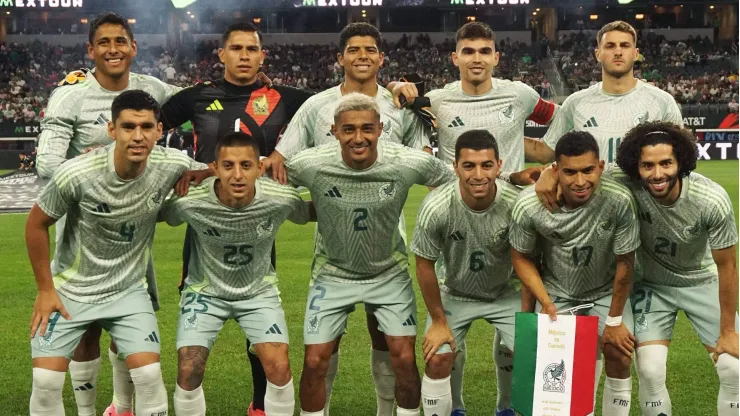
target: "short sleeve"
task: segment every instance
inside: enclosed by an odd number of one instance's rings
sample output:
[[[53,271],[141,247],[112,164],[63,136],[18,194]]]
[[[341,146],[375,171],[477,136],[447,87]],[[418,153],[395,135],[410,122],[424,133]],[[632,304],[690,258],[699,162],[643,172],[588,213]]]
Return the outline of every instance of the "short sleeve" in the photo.
[[[572,108],[574,104],[573,101],[572,96],[569,96],[563,103],[559,110],[556,113],[542,141],[551,149],[554,150],[560,138],[574,128],[573,124],[572,115],[573,111]]]
[[[278,142],[275,149],[287,160],[304,150],[314,147],[314,140],[312,135],[310,122],[311,118],[310,114],[313,107],[308,101],[300,107],[291,120]]]
[[[37,204],[42,211],[51,218],[58,219],[66,214],[76,201],[76,191],[73,185],[64,181],[64,177],[67,170],[61,168],[48,183],[45,187],[37,200]]]
[[[456,174],[448,167],[446,163],[435,157],[419,150],[410,150],[403,157],[403,165],[410,170],[416,178],[411,178],[414,183],[431,187],[438,187],[454,179]]]
[[[165,222],[171,226],[178,226],[182,224],[184,220],[179,214],[178,204],[180,200],[173,192],[170,195],[161,206],[158,215],[158,222]]]
[[[713,207],[708,213],[708,218],[707,223],[709,236],[708,240],[710,248],[713,250],[723,249],[736,245],[738,240],[737,227],[735,222],[732,204],[728,195],[723,189],[719,189],[716,194]]]
[[[614,255],[623,255],[631,252],[637,249],[640,245],[640,235],[639,224],[636,213],[636,203],[633,196],[626,188],[624,198],[628,199],[622,203],[617,204],[618,211],[616,217],[616,226],[614,236]]]
[[[435,196],[434,191],[428,195],[422,203],[417,214],[416,223],[410,247],[410,251],[419,256],[432,261],[438,259],[442,250],[444,239],[443,233],[441,227],[441,220],[438,213],[438,205],[430,203]]]
[[[510,243],[513,248],[522,253],[531,253],[535,249],[537,233],[533,223],[532,218],[526,207],[533,200],[530,198],[522,198],[520,197],[515,204],[512,211],[512,219],[509,236]]]

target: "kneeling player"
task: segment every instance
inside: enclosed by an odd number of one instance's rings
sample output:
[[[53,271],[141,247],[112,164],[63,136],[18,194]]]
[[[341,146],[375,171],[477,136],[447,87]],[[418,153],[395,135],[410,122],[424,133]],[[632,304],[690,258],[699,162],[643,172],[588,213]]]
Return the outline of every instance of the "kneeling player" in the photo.
[[[717,410],[720,416],[738,415],[738,339],[736,314],[738,285],[735,253],[738,238],[731,201],[726,191],[719,184],[691,171],[696,168],[697,150],[693,133],[667,122],[651,122],[640,125],[626,134],[617,153],[617,162],[626,176],[615,172],[615,177],[629,187],[635,195],[641,222],[640,230],[642,245],[638,251],[640,280],[633,289],[632,302],[637,343],[636,366],[640,381],[639,386],[640,405],[645,416],[672,415],[672,408],[666,385],[666,360],[678,311],[683,310],[706,348],[713,356],[720,382]]]
[[[421,388],[425,414],[449,415],[452,410],[450,376],[456,352],[454,346],[462,344],[473,321],[483,319],[493,324],[508,348],[513,348],[514,326],[514,314],[521,310],[522,301],[515,283],[508,238],[511,211],[519,191],[516,187],[497,179],[502,162],[498,157],[498,146],[492,135],[484,130],[471,130],[461,135],[456,142],[454,167],[459,180],[451,182],[431,192],[421,204],[410,250],[416,254],[417,275],[422,293],[429,312],[423,350],[427,365]],[[437,277],[444,279],[440,294]]]
[[[184,171],[205,168],[180,152],[155,146],[162,133],[158,103],[148,94],[140,90],[130,90],[117,95],[112,104],[108,133],[116,142],[68,161],[57,170],[29,214],[26,226],[26,241],[38,288],[31,324],[33,368],[33,384],[30,402],[30,415],[64,415],[62,390],[69,362],[86,329],[92,324],[100,324],[111,336],[130,371],[136,394],[136,414],[166,416],[168,412],[167,396],[160,369],[160,341],[156,318],[144,279],[159,210],[164,198]],[[55,247],[62,257],[73,259],[65,270],[49,264],[49,227],[66,214],[67,219],[62,242],[68,242],[75,235],[82,249],[71,251],[68,243]]]
[[[522,282],[538,301],[542,312],[556,319],[556,311],[588,303],[594,305],[584,311],[589,315],[598,316],[600,341],[605,358],[606,378],[602,406],[603,416],[629,415],[631,395],[630,363],[634,349],[633,322],[630,308],[624,309],[629,296],[634,262],[634,252],[640,243],[634,199],[628,189],[610,178],[602,177],[604,162],[599,160],[599,148],[593,136],[585,132],[566,133],[559,141],[555,148],[556,164],[553,171],[557,176],[563,190],[563,206],[551,213],[540,202],[533,187],[522,191],[512,213],[511,245],[513,265]],[[536,241],[542,244],[543,271],[541,275],[528,255],[534,251]],[[598,385],[601,372],[601,354],[598,354],[595,385]]]
[[[398,219],[412,185],[441,186],[455,177],[443,162],[426,153],[397,144],[378,140],[383,128],[378,105],[373,98],[355,92],[341,96],[334,112],[333,133],[339,143],[308,149],[291,158],[287,165],[289,180],[310,190],[318,215],[318,231],[323,239],[320,249],[315,251],[304,326],[305,357],[300,390],[302,415],[321,416],[325,405],[325,378],[334,346],[344,331],[349,314],[360,301],[375,315],[389,346],[392,368],[396,376],[395,387],[398,415],[419,415],[420,381],[415,359],[416,309],[413,287],[408,271],[408,256],[398,228]]]
[[[205,400],[201,386],[209,353],[225,321],[235,319],[246,333],[263,365],[268,382],[265,398],[265,414],[273,416],[292,416],[295,404],[293,384],[289,364],[287,327],[277,288],[277,277],[271,263],[271,250],[280,225],[287,219],[303,225],[310,220],[311,204],[303,201],[296,189],[260,177],[259,144],[250,136],[240,131],[223,136],[216,145],[215,176],[190,190],[188,196],[171,198],[163,206],[161,218],[174,227],[185,222],[195,231],[186,280],[182,295],[177,335],[178,373],[174,404],[177,415],[200,416],[206,413]]]

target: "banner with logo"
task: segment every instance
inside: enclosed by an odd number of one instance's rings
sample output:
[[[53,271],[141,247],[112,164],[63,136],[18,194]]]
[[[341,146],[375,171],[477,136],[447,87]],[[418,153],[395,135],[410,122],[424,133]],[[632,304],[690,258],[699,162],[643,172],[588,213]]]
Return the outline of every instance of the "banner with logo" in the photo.
[[[585,416],[593,412],[594,382],[598,335],[598,316],[577,316],[559,315],[556,321],[551,321],[549,315],[517,312],[515,320],[515,342],[513,371],[512,404],[515,410],[524,416]]]
[[[15,122],[5,120],[7,121],[0,122],[0,138],[36,138],[40,133],[40,123],[35,121],[29,122]]]
[[[18,170],[17,171],[0,176],[0,212],[26,212],[30,210],[48,181],[39,178],[35,172]]]

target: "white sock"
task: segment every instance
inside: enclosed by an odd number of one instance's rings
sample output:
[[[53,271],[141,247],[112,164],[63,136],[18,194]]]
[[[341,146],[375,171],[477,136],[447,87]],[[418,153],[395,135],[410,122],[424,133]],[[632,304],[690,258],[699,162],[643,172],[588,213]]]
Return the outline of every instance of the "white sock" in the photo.
[[[719,377],[720,384],[717,404],[718,416],[737,416],[739,413],[739,407],[740,395],[738,383],[738,367],[739,363],[738,359],[726,353],[719,355],[717,362],[715,366]]]
[[[80,362],[72,360],[69,364],[69,371],[79,416],[96,416],[96,408],[95,410],[97,387],[97,379],[101,361],[99,357],[97,359],[89,361],[84,361]]]
[[[395,374],[391,366],[389,352],[372,349],[371,354],[371,362],[372,374],[375,385],[377,402],[377,416],[392,416],[395,402]]]
[[[301,409],[300,416],[322,416],[324,415],[324,411],[322,408],[322,410],[315,412],[307,412]]]
[[[594,411],[587,416],[592,416],[595,414],[596,406],[596,401],[598,389],[603,368],[603,362],[600,350],[597,354],[597,360],[595,366],[594,396],[593,399],[594,407]]]
[[[60,372],[39,368],[33,368],[32,383],[32,390],[29,407],[30,416],[64,416],[65,413],[62,396],[62,391],[66,375],[66,372]]]
[[[202,385],[191,391],[184,390],[176,383],[173,399],[175,414],[179,416],[205,416],[206,412],[206,404],[204,395]]]
[[[276,386],[268,381],[264,400],[265,406],[265,414],[271,416],[292,416],[295,409],[295,401],[293,379],[291,378],[288,383],[282,386]]]
[[[112,365],[113,385],[113,396],[112,401],[117,413],[132,412],[133,408],[133,399],[134,387],[128,367],[123,359],[119,359],[118,354],[108,349],[108,358]]]
[[[434,379],[430,378],[425,374],[422,379],[421,390],[423,410],[425,415],[449,415],[452,411],[452,403],[450,381],[450,376],[443,379]]]
[[[463,390],[464,368],[467,356],[466,344],[464,340],[458,347],[458,349],[451,373],[450,379],[452,403],[453,409],[457,409],[464,410],[465,406],[463,398]]]
[[[160,363],[154,363],[130,370],[132,380],[135,387],[135,392],[137,397],[136,410],[136,414],[141,415],[149,415],[154,414],[158,416],[167,416],[168,412],[168,404],[167,393],[163,382]]]
[[[667,370],[666,366],[668,353],[668,347],[664,345],[646,345],[638,348],[636,352],[635,366],[639,377],[639,398],[643,416],[672,415],[672,404],[666,386],[666,374]]]
[[[621,379],[612,378],[607,376],[605,382],[604,387],[602,407],[602,416],[629,416],[630,410],[632,382],[631,378]]]
[[[399,416],[420,416],[420,412],[419,408],[413,409],[405,409],[397,406],[396,411],[396,415]]]
[[[329,362],[329,366],[327,370],[325,381],[326,396],[324,412],[324,416],[329,416],[330,403],[331,399],[333,385],[338,369],[339,351],[338,351],[332,355]]]
[[[494,340],[493,358],[496,366],[497,384],[497,411],[500,411],[511,408],[511,393],[513,374],[513,352],[506,347],[502,342],[501,338],[497,330]]]

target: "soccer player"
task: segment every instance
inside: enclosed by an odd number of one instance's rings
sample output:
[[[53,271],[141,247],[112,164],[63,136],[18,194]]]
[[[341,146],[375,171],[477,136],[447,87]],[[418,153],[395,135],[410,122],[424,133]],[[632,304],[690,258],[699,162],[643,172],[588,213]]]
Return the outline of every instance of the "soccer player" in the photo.
[[[147,292],[145,275],[151,251],[158,211],[165,197],[185,170],[202,168],[179,151],[154,146],[163,133],[158,119],[159,107],[155,99],[142,90],[131,90],[120,94],[113,102],[108,132],[114,143],[67,162],[55,173],[29,214],[26,226],[26,242],[38,289],[30,326],[33,363],[33,383],[30,405],[31,416],[64,415],[62,392],[66,371],[75,349],[87,327],[94,322],[107,329],[125,360],[137,395],[136,412],[141,415],[168,415],[167,396],[160,369],[160,339],[151,299]],[[62,238],[77,234],[82,245],[79,251],[69,252],[69,246],[56,247],[58,253],[73,261],[62,268],[59,263],[49,264],[49,228],[63,215],[68,215]]]
[[[525,168],[525,159],[544,163],[549,162],[549,149],[540,141],[524,137],[525,124],[528,119],[547,126],[552,119],[558,106],[539,97],[538,93],[524,83],[492,77],[500,57],[496,49],[495,34],[488,24],[480,22],[470,22],[462,26],[456,33],[456,49],[450,58],[459,69],[460,80],[448,84],[443,88],[434,90],[424,95],[431,100],[431,112],[436,116],[438,125],[439,157],[448,163],[453,162],[457,137],[463,132],[475,129],[484,129],[490,132],[497,138],[502,160],[501,177],[519,185],[533,184],[542,168]],[[513,355],[511,351],[501,345],[501,340],[497,333],[494,345],[493,356],[496,364],[497,384],[497,415],[514,416],[511,407],[511,394]],[[465,407],[462,395],[464,366],[466,358],[465,344],[463,343],[457,356],[452,375],[453,406],[455,415],[465,415]],[[389,88],[397,90],[411,101],[418,96],[418,91],[414,84],[404,83],[390,84]]]
[[[274,150],[280,135],[301,106],[312,94],[292,87],[265,85],[258,77],[265,58],[261,34],[255,26],[246,22],[239,22],[229,26],[222,36],[219,58],[224,65],[224,78],[197,84],[174,95],[162,108],[162,119],[165,129],[176,127],[189,120],[193,123],[195,142],[194,157],[198,162],[209,163],[215,161],[217,155],[215,151],[217,140],[230,132],[240,131],[250,135],[258,142],[260,155],[268,155]],[[254,393],[248,411],[249,416],[264,415],[264,398],[268,383],[260,360],[247,342],[247,355],[251,364]],[[194,236],[193,228],[187,227],[183,251],[183,273],[180,290],[187,274],[191,249],[190,244]],[[275,268],[275,252],[273,248],[272,264]],[[194,178],[197,183],[203,178]]]
[[[398,220],[410,188],[415,184],[438,187],[453,179],[453,173],[443,162],[424,152],[379,139],[382,133],[381,111],[375,99],[361,93],[351,93],[340,98],[336,104],[332,132],[338,143],[305,150],[289,160],[287,166],[291,183],[309,188],[317,211],[319,233],[324,243],[315,249],[311,284],[308,295],[304,329],[305,356],[300,389],[302,416],[320,416],[324,414],[326,373],[336,344],[344,332],[348,315],[358,302],[364,303],[367,311],[374,314],[389,347],[391,367],[395,375],[395,388],[398,416],[419,415],[420,381],[415,359],[416,309],[412,284],[408,271],[408,258],[398,225]]]
[[[522,302],[513,271],[508,237],[511,214],[519,189],[497,178],[503,162],[498,158],[498,143],[487,130],[470,130],[460,135],[456,143],[454,169],[459,179],[432,191],[420,205],[410,250],[416,254],[416,270],[422,294],[429,313],[423,351],[427,364],[421,388],[425,414],[450,415],[453,405],[450,376],[455,358],[455,347],[462,344],[473,321],[483,319],[493,324],[508,349],[513,348],[514,314],[522,309]],[[440,288],[438,278],[444,283]]]
[[[259,142],[244,132],[233,132],[221,137],[216,146],[215,177],[208,179],[181,198],[173,197],[163,204],[161,218],[174,227],[187,221],[193,231],[192,252],[182,295],[177,337],[178,359],[178,374],[174,397],[175,412],[181,416],[206,414],[205,398],[201,386],[209,353],[225,321],[235,319],[250,340],[264,368],[268,382],[264,402],[266,415],[292,416],[295,404],[294,391],[289,362],[287,326],[277,287],[277,278],[271,260],[272,247],[280,225],[287,219],[303,225],[310,219],[309,203],[304,202],[295,188],[260,177]]]
[[[377,83],[377,74],[385,56],[380,50],[382,39],[379,30],[366,22],[348,24],[340,33],[338,61],[343,68],[345,76],[342,84],[319,93],[309,99],[294,117],[271,156],[263,162],[266,169],[272,170],[273,177],[282,183],[286,182],[284,163],[300,151],[312,147],[336,142],[332,129],[334,122],[334,109],[342,96],[355,92],[374,97],[381,111],[381,120],[383,124],[380,140],[401,144],[414,149],[424,149],[431,154],[428,135],[429,131],[415,113],[409,109],[399,109],[395,107],[392,93]],[[377,396],[378,416],[391,416],[394,404],[394,383],[389,353],[383,334],[378,331],[378,322],[368,310],[368,329],[372,340],[371,365]],[[333,382],[338,366],[339,354],[337,350],[332,356],[327,379],[327,412]],[[405,221],[401,215],[399,226],[405,241]],[[315,244],[318,250],[322,243],[322,236],[317,233]]]
[[[38,145],[37,170],[40,177],[50,179],[65,161],[80,155],[90,148],[110,143],[107,128],[111,115],[111,102],[124,90],[139,89],[148,92],[161,104],[179,89],[166,84],[155,78],[130,72],[130,65],[137,52],[137,45],[130,26],[125,18],[110,11],[97,16],[90,24],[88,43],[88,55],[96,67],[90,71],[81,70],[70,73],[52,93],[41,123],[41,132]],[[96,416],[95,408],[98,372],[100,367],[100,325],[92,325],[85,334],[70,363],[69,368],[79,416]],[[132,411],[133,387],[127,366],[117,353],[116,344],[112,342],[108,354],[109,359],[113,367],[113,401],[104,414],[110,416],[122,415]],[[78,245],[77,235],[64,233],[65,216],[56,222],[56,248],[53,261],[56,269],[63,270],[73,265],[74,256],[63,256],[62,253],[76,253]],[[148,289],[154,303],[155,310],[159,308],[153,265],[151,261],[147,269]]]
[[[663,122],[649,122],[632,129],[625,136],[617,153],[617,162],[623,173],[615,172],[615,177],[629,187],[635,196],[641,222],[641,247],[638,251],[638,274],[642,279],[634,284],[632,304],[637,344],[636,367],[639,377],[639,394],[642,414],[647,416],[672,415],[671,401],[666,386],[666,361],[678,310],[683,310],[715,362],[720,382],[717,410],[719,416],[738,415],[738,360],[737,305],[738,279],[735,255],[738,238],[731,201],[726,191],[718,184],[705,177],[693,172],[696,166],[697,150],[693,133],[674,124]]]
[[[634,199],[628,189],[612,179],[602,176],[604,162],[599,160],[599,148],[595,139],[588,132],[570,132],[560,139],[555,149],[556,161],[554,168],[563,190],[563,206],[552,213],[540,203],[533,187],[522,191],[513,209],[510,238],[514,269],[521,280],[538,301],[540,310],[555,320],[557,311],[587,303],[594,304],[585,310],[587,315],[598,316],[600,343],[605,357],[606,379],[603,396],[602,411],[604,416],[629,415],[631,396],[630,362],[634,347],[632,309],[624,307],[629,298],[634,262],[634,252],[640,244],[639,233]],[[537,243],[542,245],[543,271],[541,275],[530,256]],[[600,379],[602,362],[600,352],[597,356],[594,396]]]

